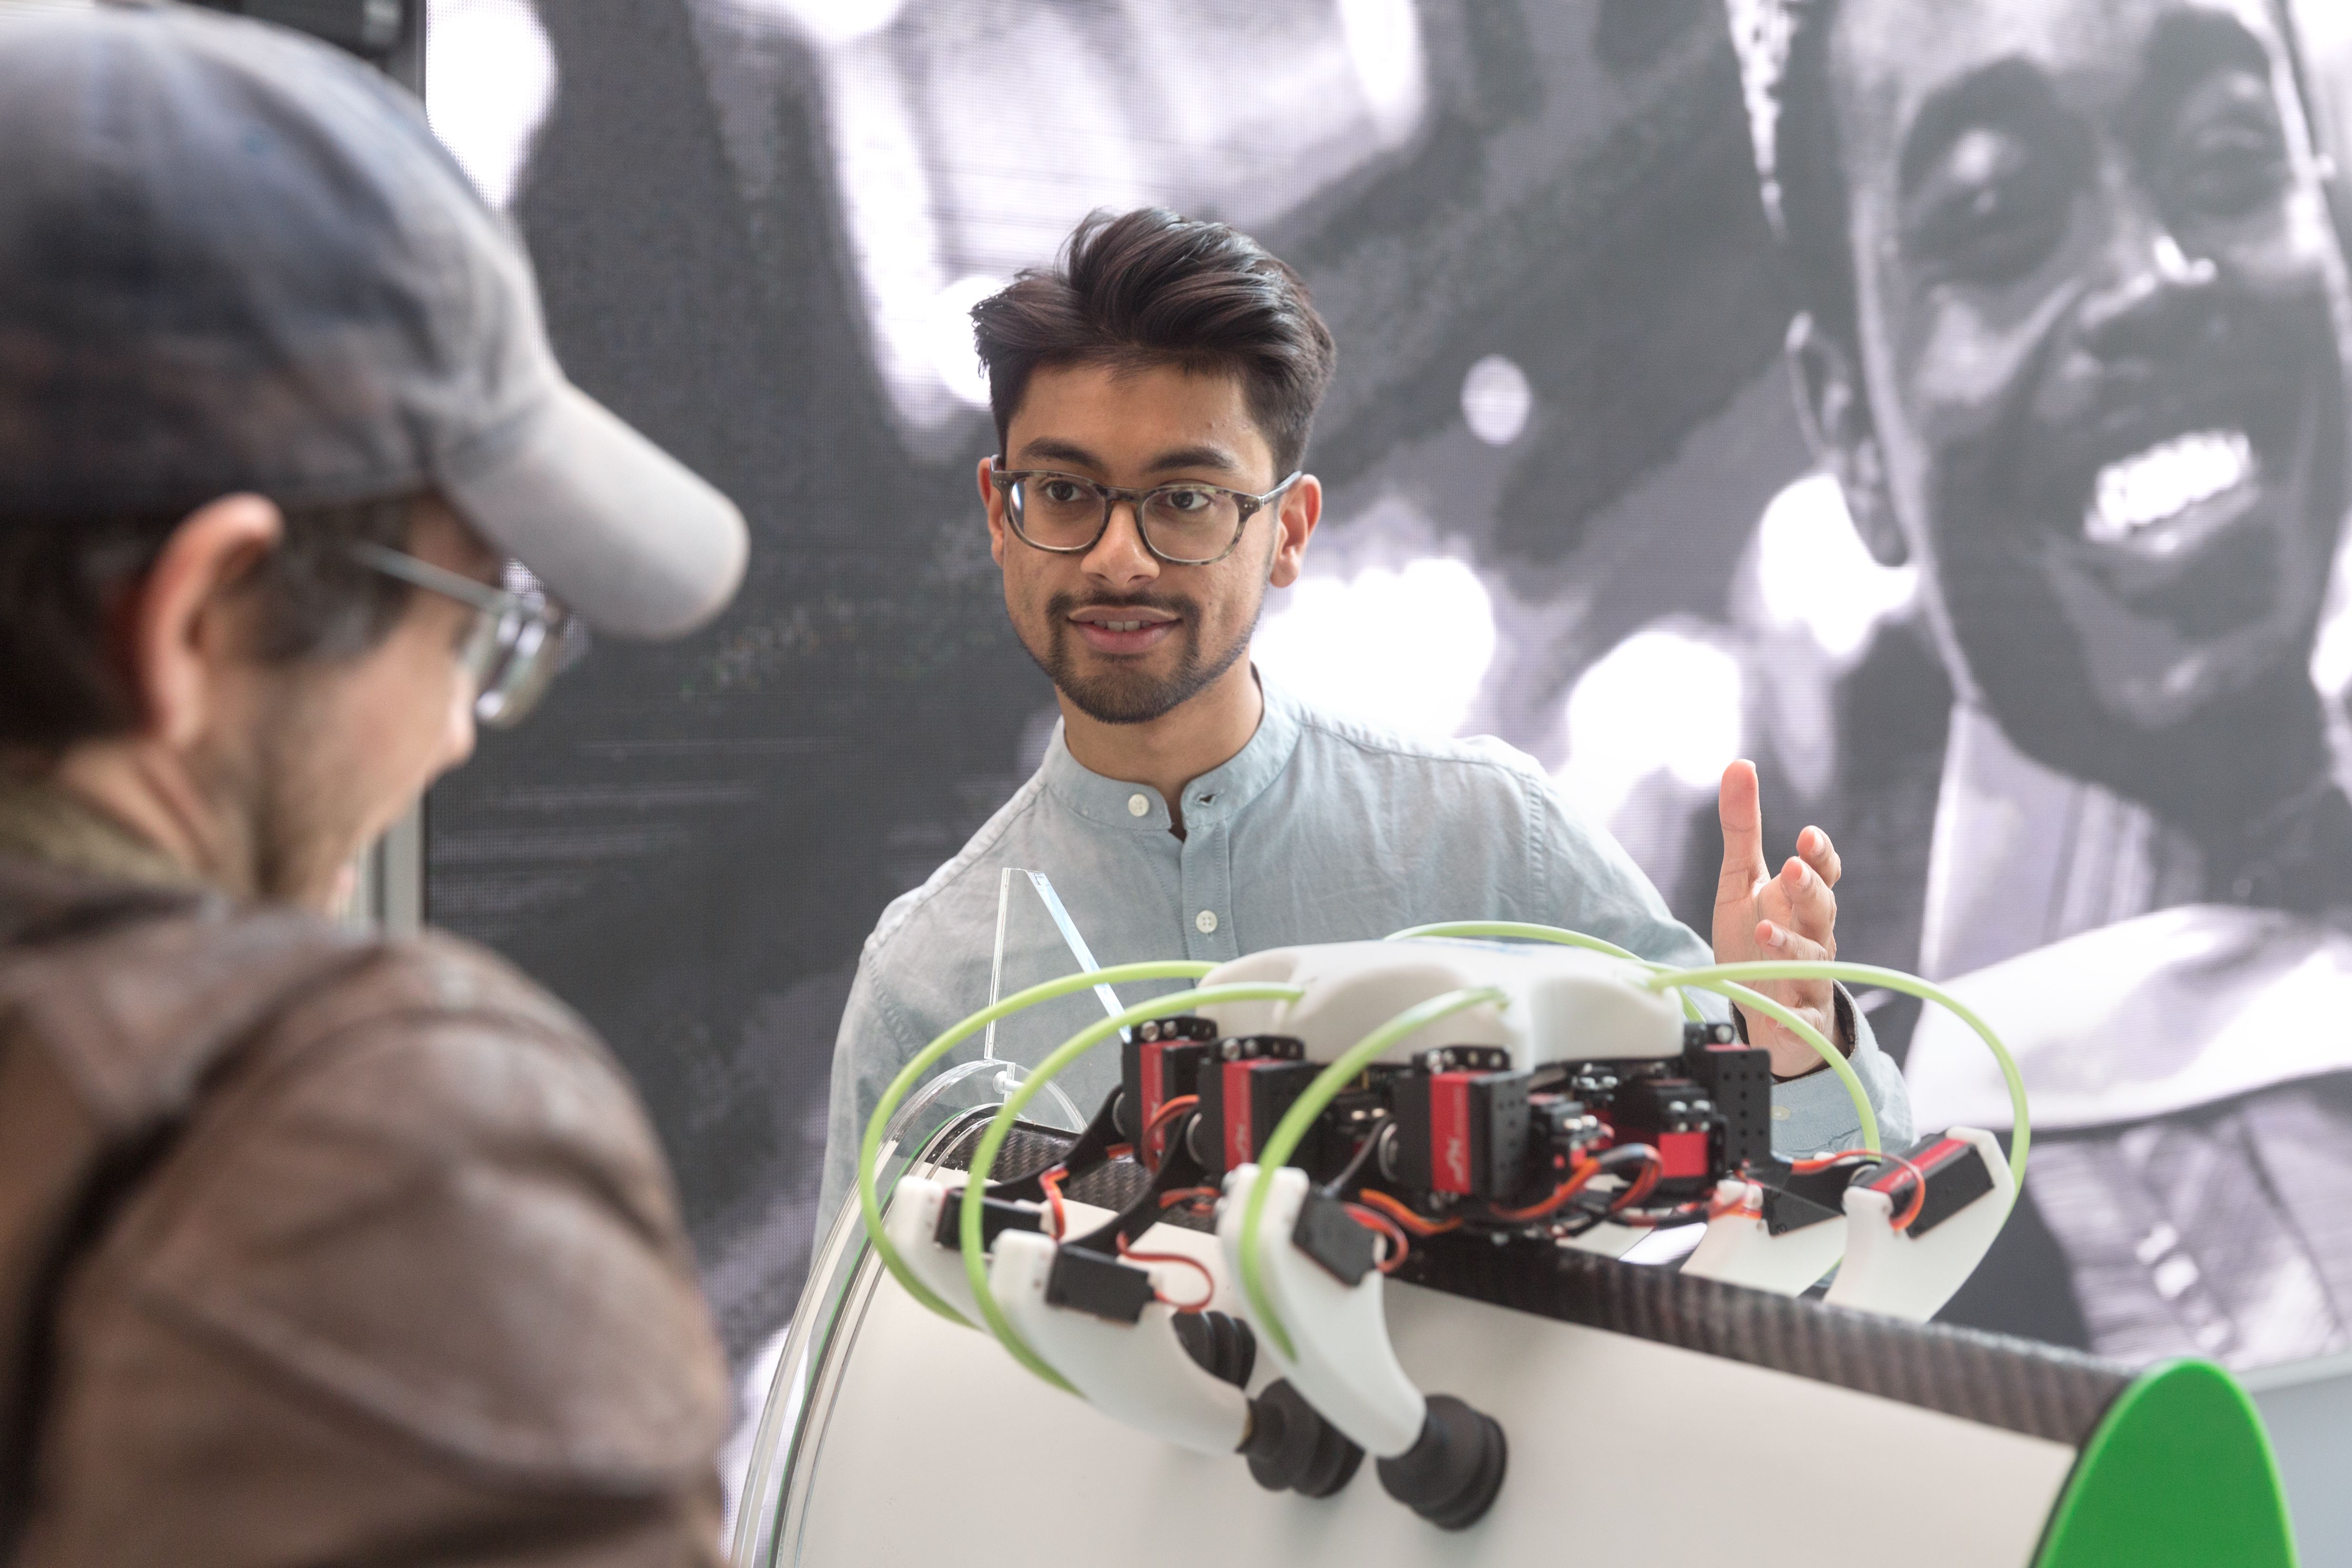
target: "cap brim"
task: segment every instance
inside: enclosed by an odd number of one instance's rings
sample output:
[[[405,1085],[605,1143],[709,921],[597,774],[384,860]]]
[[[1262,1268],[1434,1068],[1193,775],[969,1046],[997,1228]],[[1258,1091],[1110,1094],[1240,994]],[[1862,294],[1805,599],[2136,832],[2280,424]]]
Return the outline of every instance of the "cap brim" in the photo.
[[[451,505],[493,546],[521,562],[562,601],[600,632],[655,640],[682,634],[708,622],[730,601],[742,577],[749,549],[741,513],[724,495],[583,393],[563,382],[519,442],[477,469],[438,476]]]

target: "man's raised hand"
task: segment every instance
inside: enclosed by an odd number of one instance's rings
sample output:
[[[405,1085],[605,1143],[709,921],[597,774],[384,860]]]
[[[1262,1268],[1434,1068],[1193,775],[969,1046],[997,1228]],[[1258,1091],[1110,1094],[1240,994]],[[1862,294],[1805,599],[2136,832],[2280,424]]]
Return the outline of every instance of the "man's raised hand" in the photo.
[[[1759,782],[1752,762],[1734,761],[1723,774],[1718,800],[1725,852],[1714,911],[1712,937],[1717,963],[1834,958],[1836,904],[1833,890],[1842,872],[1836,850],[1824,831],[1809,825],[1797,838],[1798,853],[1773,874],[1765,859]],[[1827,981],[1773,981],[1754,988],[1798,1013],[1843,1048],[1852,1042],[1837,1040],[1833,988]],[[1775,1074],[1786,1078],[1821,1066],[1815,1051],[1781,1025],[1742,1009],[1750,1042],[1769,1049]]]

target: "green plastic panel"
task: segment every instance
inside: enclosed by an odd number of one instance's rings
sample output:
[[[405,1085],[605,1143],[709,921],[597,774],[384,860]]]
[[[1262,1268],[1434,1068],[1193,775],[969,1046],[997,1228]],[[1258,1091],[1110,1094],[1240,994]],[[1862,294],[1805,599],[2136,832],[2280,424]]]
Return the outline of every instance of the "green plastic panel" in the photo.
[[[2293,1568],[2296,1558],[2284,1500],[2264,1430],[2252,1400],[2227,1373],[2209,1362],[2188,1360],[2157,1365],[2125,1391],[2086,1445],[2049,1526],[2036,1568]]]

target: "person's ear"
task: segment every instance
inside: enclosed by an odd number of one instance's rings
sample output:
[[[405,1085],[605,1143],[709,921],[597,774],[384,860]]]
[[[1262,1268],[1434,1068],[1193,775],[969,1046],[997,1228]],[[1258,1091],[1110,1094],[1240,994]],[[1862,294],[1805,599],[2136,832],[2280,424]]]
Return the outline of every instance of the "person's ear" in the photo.
[[[1307,474],[1291,486],[1277,503],[1274,545],[1268,570],[1268,584],[1276,588],[1287,588],[1300,577],[1307,547],[1319,520],[1323,497],[1318,478]]]
[[[1804,434],[1818,461],[1837,480],[1857,533],[1876,562],[1888,568],[1903,564],[1909,552],[1894,507],[1884,455],[1853,355],[1846,345],[1816,325],[1810,314],[1800,314],[1790,325],[1785,350]]]
[[[1003,514],[1004,494],[993,482],[994,458],[983,456],[977,465],[977,482],[986,513],[990,533],[992,559],[1001,567],[1004,558],[1006,524]]]
[[[235,589],[283,538],[283,518],[277,506],[262,497],[247,494],[221,497],[191,513],[169,536],[152,566],[116,609],[116,641],[145,732],[176,750],[188,748],[216,716],[221,676],[229,667],[248,658],[249,613],[232,600]]]

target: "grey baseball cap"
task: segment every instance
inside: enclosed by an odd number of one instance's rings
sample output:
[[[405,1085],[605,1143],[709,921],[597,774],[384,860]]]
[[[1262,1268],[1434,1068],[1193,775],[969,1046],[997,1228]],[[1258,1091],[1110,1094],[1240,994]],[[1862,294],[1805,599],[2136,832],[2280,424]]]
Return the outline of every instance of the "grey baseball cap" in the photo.
[[[692,630],[722,609],[740,580],[748,542],[740,511],[720,493],[568,382],[547,344],[529,261],[505,218],[480,199],[404,90],[320,43],[261,24],[169,4],[25,5],[0,2],[0,516],[75,519],[197,505],[227,493],[257,492],[290,507],[431,489],[595,628],[625,636],[660,637]]]

